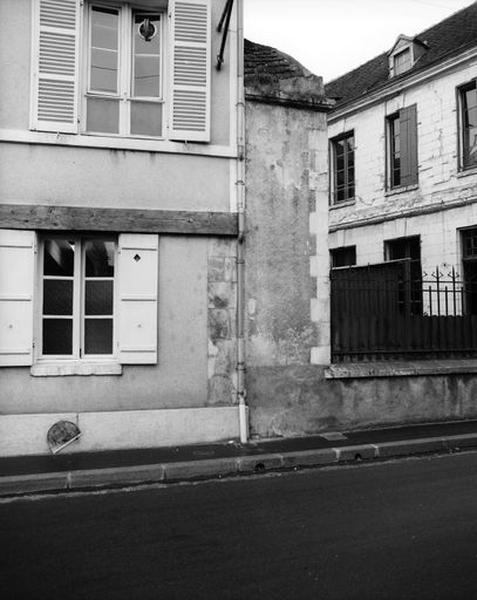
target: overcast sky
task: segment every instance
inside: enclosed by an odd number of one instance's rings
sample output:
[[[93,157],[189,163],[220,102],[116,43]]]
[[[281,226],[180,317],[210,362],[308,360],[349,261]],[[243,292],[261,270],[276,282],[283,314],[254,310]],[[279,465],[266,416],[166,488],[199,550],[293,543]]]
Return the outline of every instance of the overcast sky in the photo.
[[[293,56],[311,71],[329,81],[356,67],[384,51],[389,50],[400,33],[411,36],[417,34],[464,7],[472,4],[472,0],[245,0],[245,36],[250,40],[275,47]]]

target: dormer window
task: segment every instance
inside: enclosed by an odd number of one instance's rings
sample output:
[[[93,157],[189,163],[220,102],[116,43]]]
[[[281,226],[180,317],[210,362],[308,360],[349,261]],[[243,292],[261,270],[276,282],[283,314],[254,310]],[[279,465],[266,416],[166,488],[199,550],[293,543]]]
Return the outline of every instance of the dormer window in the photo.
[[[410,48],[407,48],[394,55],[393,59],[394,75],[395,76],[399,75],[410,69],[412,65],[412,61],[411,52]]]
[[[398,76],[410,70],[415,65],[418,60],[425,52],[427,48],[427,43],[420,40],[416,37],[413,38],[402,35],[400,35],[393,47],[388,53],[389,65],[389,76],[390,78]]]

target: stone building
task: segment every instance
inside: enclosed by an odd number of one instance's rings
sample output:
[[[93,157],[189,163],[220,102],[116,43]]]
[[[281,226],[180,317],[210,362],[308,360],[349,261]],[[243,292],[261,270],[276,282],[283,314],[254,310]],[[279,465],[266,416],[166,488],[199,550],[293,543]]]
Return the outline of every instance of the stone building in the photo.
[[[330,177],[329,241],[331,261],[331,349],[333,365],[326,374],[353,392],[352,425],[378,424],[476,417],[477,327],[476,318],[477,278],[477,6],[476,2],[416,36],[401,35],[388,51],[324,86],[325,91],[336,103],[328,118]]]

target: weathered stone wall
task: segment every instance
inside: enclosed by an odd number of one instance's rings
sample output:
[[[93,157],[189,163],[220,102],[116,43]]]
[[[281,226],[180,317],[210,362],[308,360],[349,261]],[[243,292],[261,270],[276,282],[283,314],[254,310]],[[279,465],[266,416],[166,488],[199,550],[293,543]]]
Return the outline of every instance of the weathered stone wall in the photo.
[[[362,428],[390,426],[400,424],[477,418],[477,376],[471,374],[343,379],[324,379],[324,369],[316,366],[250,368],[247,374],[248,394],[254,434],[261,437],[291,436],[312,434],[322,431],[332,431]]]
[[[236,403],[236,300],[237,296],[236,251],[236,242],[225,239],[211,238],[208,243],[208,276],[207,280],[208,302],[208,405],[229,405]]]
[[[295,402],[300,393],[300,380],[288,381],[289,394],[281,396],[274,405],[274,384],[267,375],[270,368],[279,370],[310,365],[311,356],[320,356],[325,365],[329,359],[328,284],[326,166],[326,118],[324,113],[248,101],[246,108],[247,152],[246,174],[247,192],[246,257],[246,335],[248,404],[250,408],[251,434],[266,435],[273,434],[266,423]],[[297,434],[303,432],[290,424],[286,426],[288,432]],[[310,257],[314,265],[310,271]]]

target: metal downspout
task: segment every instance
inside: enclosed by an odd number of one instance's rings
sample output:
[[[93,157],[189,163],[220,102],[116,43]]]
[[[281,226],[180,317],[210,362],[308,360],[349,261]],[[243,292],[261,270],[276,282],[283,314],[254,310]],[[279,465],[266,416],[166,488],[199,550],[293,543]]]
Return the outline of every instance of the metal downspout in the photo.
[[[238,1],[237,6],[237,139],[237,179],[236,183],[237,197],[238,226],[237,249],[237,393],[239,416],[240,441],[245,444],[248,440],[248,413],[246,403],[245,372],[245,292],[244,288],[245,282],[245,193],[245,106],[244,83],[244,59],[243,36],[243,1]]]

